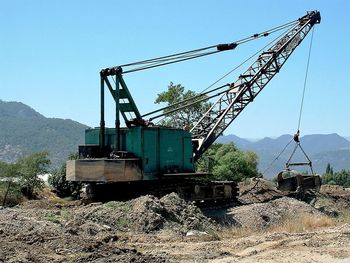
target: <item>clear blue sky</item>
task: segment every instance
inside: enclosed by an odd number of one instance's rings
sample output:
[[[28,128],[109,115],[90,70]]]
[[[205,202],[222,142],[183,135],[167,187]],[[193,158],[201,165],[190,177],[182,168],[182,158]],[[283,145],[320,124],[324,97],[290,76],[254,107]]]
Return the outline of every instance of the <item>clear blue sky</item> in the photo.
[[[327,133],[335,132],[344,136],[350,136],[350,61],[350,21],[350,0],[317,1],[228,1],[188,1],[184,0],[170,1],[153,0],[147,1],[72,1],[65,0],[36,1],[0,0],[0,100],[19,101],[27,104],[47,117],[72,119],[91,126],[99,126],[99,72],[102,68],[220,43],[230,42],[293,20],[304,15],[309,10],[320,10],[322,18],[321,25],[316,25],[301,128],[302,134]],[[296,132],[297,123],[310,39],[311,34],[293,54],[282,70],[226,131],[246,138],[258,138]],[[166,67],[126,75],[125,79],[141,112],[145,113],[159,107],[153,103],[158,93],[166,89],[169,82],[180,83],[188,89],[200,91],[266,44],[269,40],[258,40],[241,46],[234,51]],[[113,107],[111,97],[107,98],[107,125],[113,126]],[[247,64],[223,82],[234,82],[237,76],[247,68]]]

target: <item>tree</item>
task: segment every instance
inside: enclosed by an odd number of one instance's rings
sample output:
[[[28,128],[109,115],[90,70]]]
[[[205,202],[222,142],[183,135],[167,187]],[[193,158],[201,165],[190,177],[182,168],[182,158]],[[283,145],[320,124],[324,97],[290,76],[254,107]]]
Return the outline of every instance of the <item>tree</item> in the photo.
[[[241,151],[232,143],[228,144],[216,144],[212,145],[204,155],[198,162],[197,170],[202,171],[206,171],[213,174],[214,178],[217,180],[230,180],[238,182],[243,180],[247,178],[255,177],[259,176],[257,168],[258,159],[257,155],[253,152],[245,152]]]
[[[22,158],[17,161],[18,169],[18,173],[19,183],[25,195],[29,198],[33,198],[34,196],[35,190],[41,190],[44,186],[44,182],[37,175],[48,173],[49,171],[49,166],[51,162],[48,158],[48,152],[38,152]]]
[[[324,184],[334,184],[346,187],[350,187],[350,170],[344,170],[344,169],[338,172],[326,173],[322,176],[322,180]]]
[[[48,181],[50,185],[54,188],[56,192],[59,197],[71,197],[75,199],[77,199],[80,197],[80,193],[82,188],[82,183],[78,182],[70,182],[66,180],[66,163],[62,163],[61,166],[53,171],[52,175],[49,176]],[[69,160],[73,160],[78,159],[78,154],[71,154],[68,158]]]
[[[209,108],[211,104],[205,101],[202,101],[189,106],[182,109],[168,114],[165,118],[160,121],[160,124],[164,126],[189,129],[193,127],[193,124],[199,120]],[[190,90],[186,91],[184,87],[180,84],[175,84],[171,81],[166,92],[159,93],[155,102],[158,104],[162,103],[166,103],[166,106],[170,106],[168,109],[164,110],[164,114],[165,113],[192,102],[205,98],[205,96],[200,96],[195,92]],[[181,101],[189,99],[189,101],[181,103]],[[174,103],[180,103],[172,107],[171,107]],[[193,100],[190,99],[193,98]]]
[[[240,181],[246,178],[254,177],[258,176],[257,165],[257,155],[252,152],[245,152],[241,151],[232,144],[222,145],[224,144],[213,144],[197,162],[196,167],[197,171],[204,171],[214,174],[210,179],[223,180],[229,180]],[[164,119],[160,123],[161,125],[179,128],[185,128],[189,129],[193,127],[194,123],[198,122],[205,112],[210,108],[211,104],[205,100],[171,113]],[[185,88],[181,85],[170,82],[167,91],[160,93],[154,103],[165,103],[170,107],[165,110],[165,113],[181,106],[186,105],[190,102],[197,101],[205,97],[198,94],[191,90],[185,91]],[[189,99],[189,101],[181,103],[181,101]],[[180,103],[174,106],[170,106],[176,103]]]
[[[22,198],[21,188],[20,187],[18,181],[18,165],[15,163],[10,163],[0,162],[0,197],[2,202],[2,206],[9,205],[15,205],[19,203]]]
[[[326,174],[334,175],[333,174],[333,169],[330,164],[331,163],[328,163],[326,169]]]
[[[3,204],[14,204],[19,203],[23,196],[24,195],[29,198],[35,197],[35,192],[43,188],[44,182],[36,175],[47,173],[49,168],[50,162],[47,152],[38,152],[21,158],[14,163],[6,163],[0,162],[0,192],[3,197]]]

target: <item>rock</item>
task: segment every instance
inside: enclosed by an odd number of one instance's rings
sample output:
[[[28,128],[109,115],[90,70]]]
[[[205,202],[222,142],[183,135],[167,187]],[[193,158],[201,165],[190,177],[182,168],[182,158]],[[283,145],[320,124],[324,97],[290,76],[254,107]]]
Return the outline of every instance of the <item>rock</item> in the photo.
[[[208,233],[202,231],[194,230],[190,230],[192,231],[189,231],[186,233],[186,237],[197,236],[201,236],[208,235]]]
[[[101,226],[107,230],[107,231],[111,230],[111,227],[107,225],[103,225]]]

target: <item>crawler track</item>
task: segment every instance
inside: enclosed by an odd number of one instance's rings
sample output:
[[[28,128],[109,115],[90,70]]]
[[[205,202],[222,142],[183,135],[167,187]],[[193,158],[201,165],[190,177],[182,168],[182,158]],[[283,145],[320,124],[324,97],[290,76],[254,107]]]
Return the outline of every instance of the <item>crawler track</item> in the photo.
[[[180,197],[187,201],[191,201],[195,202],[197,206],[203,207],[222,206],[236,202],[237,202],[238,191],[237,184],[231,181],[199,181],[194,179],[172,180],[172,179],[165,180],[133,182],[101,183],[88,184],[86,191],[88,199],[95,201],[100,201],[104,202],[114,200],[127,200],[149,194],[160,197],[173,192],[177,193]]]

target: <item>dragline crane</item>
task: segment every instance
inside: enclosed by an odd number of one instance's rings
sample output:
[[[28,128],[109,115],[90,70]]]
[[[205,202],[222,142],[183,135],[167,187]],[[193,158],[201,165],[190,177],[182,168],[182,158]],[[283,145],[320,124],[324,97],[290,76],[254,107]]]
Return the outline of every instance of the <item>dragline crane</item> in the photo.
[[[245,108],[248,104],[252,102],[268,83],[281,69],[289,57],[297,47],[305,38],[312,28],[321,21],[320,13],[316,11],[311,11],[299,19],[283,25],[228,44],[221,44],[175,54],[104,69],[100,71],[101,85],[101,120],[99,128],[85,130],[85,137],[86,144],[79,147],[80,159],[67,162],[67,179],[73,181],[80,181],[89,183],[91,193],[101,197],[106,195],[107,189],[121,197],[130,194],[156,193],[160,194],[171,191],[177,191],[182,197],[192,200],[209,200],[234,199],[236,195],[235,188],[235,182],[200,182],[191,178],[199,174],[195,172],[194,164]],[[233,82],[200,94],[196,97],[171,106],[173,108],[164,108],[142,115],[139,110],[123,78],[125,74],[192,59],[225,51],[233,50],[243,43],[267,36],[283,29],[288,30],[274,41],[269,48],[261,53],[252,65]],[[190,131],[154,125],[152,121],[169,113],[180,110],[193,104],[209,99],[217,99],[207,111],[194,125]],[[105,128],[104,94],[105,86],[109,90],[115,102],[115,128]],[[124,119],[126,127],[120,128],[119,114]]]

